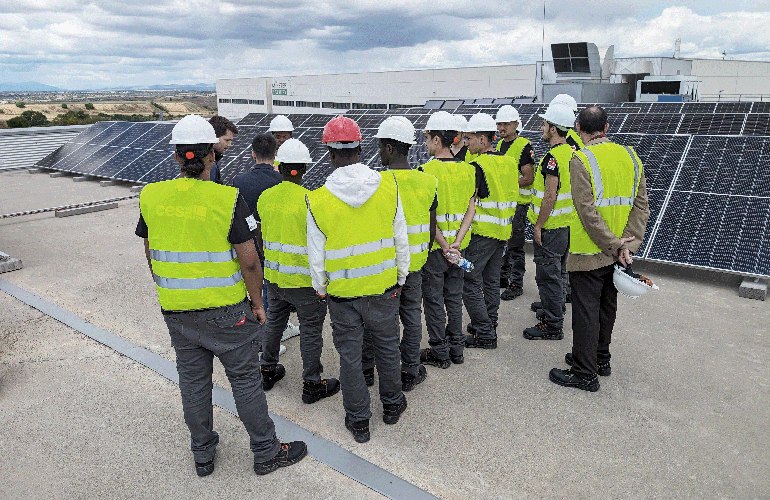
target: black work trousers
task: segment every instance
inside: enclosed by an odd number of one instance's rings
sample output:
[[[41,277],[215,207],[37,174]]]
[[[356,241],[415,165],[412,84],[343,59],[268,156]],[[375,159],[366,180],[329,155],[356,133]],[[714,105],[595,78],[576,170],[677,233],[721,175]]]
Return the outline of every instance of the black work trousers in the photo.
[[[569,272],[572,295],[573,364],[573,372],[583,377],[590,378],[597,374],[597,362],[608,362],[611,358],[609,348],[617,310],[617,291],[613,282],[613,265],[590,271]]]
[[[506,278],[509,283],[523,289],[523,280],[525,272],[525,231],[527,219],[526,215],[528,210],[529,204],[518,204],[513,220],[511,239],[508,240],[506,251],[503,260],[501,272],[501,277]]]

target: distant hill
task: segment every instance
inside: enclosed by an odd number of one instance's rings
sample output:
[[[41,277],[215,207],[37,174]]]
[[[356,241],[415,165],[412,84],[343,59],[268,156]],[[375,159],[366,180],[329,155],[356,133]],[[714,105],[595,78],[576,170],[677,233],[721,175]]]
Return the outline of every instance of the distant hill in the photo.
[[[14,92],[37,91],[62,91],[63,89],[36,82],[2,82],[0,85],[0,92],[5,91]]]
[[[105,87],[90,90],[134,90],[138,91],[145,90],[174,91],[182,91],[189,90],[205,92],[208,91],[213,92],[217,89],[214,84],[196,83],[198,84],[176,84],[162,85],[140,86],[129,86]]]

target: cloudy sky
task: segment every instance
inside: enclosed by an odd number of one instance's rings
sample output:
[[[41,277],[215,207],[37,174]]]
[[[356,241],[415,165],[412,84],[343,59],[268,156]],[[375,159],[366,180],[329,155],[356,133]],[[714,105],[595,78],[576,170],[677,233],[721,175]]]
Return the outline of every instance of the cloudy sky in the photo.
[[[110,86],[213,82],[218,78],[452,67],[480,65],[530,63],[540,59],[543,27],[545,23],[546,60],[550,58],[548,43],[590,41],[602,48],[615,44],[615,56],[672,56],[675,38],[682,38],[682,57],[720,58],[723,51],[735,59],[770,60],[770,0],[718,2],[706,1],[667,2],[547,0],[544,24],[542,2],[455,0],[283,0],[260,1],[158,0],[94,1],[66,0],[0,0],[0,82],[34,81],[69,89],[100,88]]]

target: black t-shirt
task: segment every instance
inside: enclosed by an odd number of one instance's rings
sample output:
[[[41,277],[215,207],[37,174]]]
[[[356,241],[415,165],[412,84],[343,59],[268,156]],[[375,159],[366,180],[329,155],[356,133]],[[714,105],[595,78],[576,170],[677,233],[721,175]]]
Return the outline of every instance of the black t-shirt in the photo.
[[[263,164],[257,164],[248,171],[235,177],[232,182],[232,186],[238,188],[240,193],[246,201],[250,210],[259,222],[260,217],[256,209],[257,203],[260,195],[266,190],[276,185],[280,184],[283,180],[281,174],[274,170],[273,165]]]
[[[257,236],[255,232],[257,226],[256,221],[243,197],[239,195],[236,204],[228,236],[228,241],[232,244],[241,244]],[[140,217],[135,232],[136,235],[143,238],[148,238],[148,228],[144,219],[140,211]]]
[[[544,156],[541,166],[541,173],[545,179],[545,175],[551,175],[559,178],[559,168],[558,163],[555,157],[549,152]]]
[[[434,197],[434,199],[431,206],[430,205],[429,211],[435,211],[437,208],[438,204],[438,200],[437,193]]]
[[[577,142],[573,137],[568,135],[566,139],[567,144],[571,146],[574,152],[580,150],[580,146]]]
[[[465,145],[454,155],[454,159],[461,161],[465,161],[466,156],[468,149]]]
[[[478,198],[483,199],[489,197],[490,193],[483,169],[477,162],[470,163],[475,167],[476,191],[477,189]]]

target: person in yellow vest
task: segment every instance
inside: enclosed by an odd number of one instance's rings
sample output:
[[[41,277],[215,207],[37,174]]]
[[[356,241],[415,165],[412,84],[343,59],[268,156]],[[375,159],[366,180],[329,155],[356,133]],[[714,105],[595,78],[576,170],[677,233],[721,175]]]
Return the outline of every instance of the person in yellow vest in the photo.
[[[529,140],[520,136],[518,129],[521,121],[518,111],[512,106],[506,105],[499,108],[496,118],[499,140],[495,149],[511,157],[518,166],[517,174],[519,178],[519,193],[518,202],[512,225],[512,233],[505,252],[501,271],[501,288],[505,289],[501,295],[501,300],[508,301],[519,297],[523,292],[523,280],[525,272],[525,253],[524,249],[525,237],[526,216],[531,197],[531,185],[534,179],[534,151]]]
[[[190,115],[180,120],[172,130],[170,145],[175,145],[175,159],[181,165],[180,178],[146,185],[140,196],[140,219],[135,233],[144,239],[145,254],[156,286],[163,315],[174,347],[185,421],[191,434],[191,445],[197,475],[204,476],[213,473],[218,435],[213,429],[212,384],[213,357],[220,359],[229,380],[240,418],[250,437],[250,446],[254,456],[254,472],[261,475],[298,462],[307,454],[305,442],[280,443],[276,436],[274,424],[269,416],[266,398],[262,389],[258,357],[259,335],[265,315],[261,301],[262,274],[253,238],[257,223],[237,189],[207,181],[214,161],[214,145],[219,141],[212,126],[200,116]]]
[[[276,152],[284,142],[292,137],[294,129],[293,124],[287,116],[283,115],[276,115],[271,121],[267,132],[271,134],[275,139],[277,144]],[[276,159],[274,162],[274,167],[277,172],[278,170],[278,166],[280,162]]]
[[[321,379],[323,368],[320,360],[323,346],[322,331],[327,309],[325,300],[317,295],[313,288],[307,254],[307,209],[305,198],[309,191],[301,186],[302,177],[312,160],[306,146],[297,139],[287,139],[279,149],[276,156],[283,182],[263,192],[258,200],[257,209],[261,222],[261,232],[265,258],[264,272],[269,306],[267,310],[261,367],[263,379],[267,382],[267,390],[285,375],[285,368],[278,363],[281,338],[288,324],[291,306],[295,307],[299,321],[300,349],[303,365],[303,387],[302,402],[310,404],[335,394],[339,391],[339,381],[333,378]]]
[[[466,162],[468,154],[465,134],[467,127],[467,119],[462,115],[458,114],[456,115],[452,115],[455,122],[456,135],[450,148],[454,158],[460,161]]]
[[[575,99],[568,94],[559,94],[552,99],[551,104],[557,103],[561,103],[569,107],[573,112],[577,116],[579,110]],[[567,133],[566,142],[575,151],[582,149],[584,147],[584,143],[573,127],[570,127]]]
[[[572,352],[565,355],[565,362],[573,367],[566,370],[555,368],[549,372],[549,379],[559,385],[593,391],[600,389],[597,375],[609,376],[611,372],[609,347],[617,313],[617,290],[613,283],[614,263],[626,267],[632,263],[632,253],[639,250],[650,214],[642,163],[632,148],[612,143],[607,138],[607,112],[599,106],[591,106],[581,111],[578,118],[577,130],[585,146],[571,160],[570,171],[576,219],[571,228],[568,268],[573,291],[572,316],[573,343]]]
[[[574,152],[566,142],[567,129],[575,123],[575,116],[570,107],[557,103],[549,106],[543,116],[542,139],[551,146],[538,165],[532,187],[532,204],[528,211],[528,219],[534,226],[534,260],[536,267],[535,277],[543,310],[539,314],[540,320],[536,325],[523,331],[523,336],[531,340],[540,339],[559,340],[563,338],[563,326],[568,279],[566,265],[569,241],[569,228],[574,216],[570,186],[569,163]]]
[[[398,319],[399,293],[406,280],[410,264],[409,242],[406,221],[394,175],[382,175],[359,162],[361,134],[358,125],[349,118],[337,115],[324,126],[322,140],[328,147],[331,164],[335,169],[322,187],[307,194],[308,257],[313,287],[320,296],[327,296],[334,344],[340,356],[340,376],[346,427],[360,443],[370,440],[369,420],[371,416],[370,399],[362,368],[362,351],[364,334],[370,335],[379,379],[379,392],[383,407],[383,422],[394,425],[408,405],[402,390]]]
[[[465,347],[492,349],[497,347],[497,327],[500,298],[500,274],[503,252],[512,232],[512,220],[515,214],[519,192],[519,176],[510,174],[517,171],[517,163],[509,156],[494,150],[493,143],[498,128],[493,116],[483,113],[479,113],[469,118],[467,135],[469,152],[477,156],[471,164],[476,168],[477,194],[476,207],[471,229],[471,237],[465,258],[474,264],[474,269],[464,275],[463,301],[471,321],[465,343]],[[457,249],[460,245],[456,242],[451,245]]]
[[[458,133],[454,129],[455,118],[446,111],[438,111],[429,117],[424,130],[427,151],[434,158],[421,166],[422,171],[435,177],[438,182],[437,188],[438,206],[436,210],[437,229],[434,242],[422,270],[423,309],[429,338],[429,347],[420,352],[421,362],[444,369],[464,362],[465,335],[462,330],[462,304],[464,271],[447,257],[451,253],[462,257],[470,241],[466,236],[471,226],[475,210],[476,179],[474,168],[453,156],[451,148]],[[457,242],[455,250],[449,246]]]
[[[427,259],[429,249],[434,240],[436,230],[437,178],[410,167],[408,157],[410,147],[416,143],[414,126],[406,117],[394,116],[385,119],[379,127],[376,135],[381,162],[386,169],[381,174],[395,176],[406,220],[410,254],[409,272],[400,294],[399,315],[403,329],[400,343],[402,391],[410,391],[427,377],[426,368],[420,362],[420,345],[422,338],[422,316],[421,312],[422,290],[422,278],[421,271]],[[368,386],[370,376],[373,381],[375,363],[369,335],[364,338],[363,367]]]

